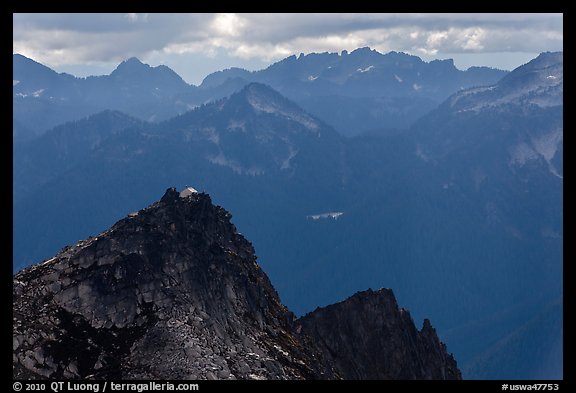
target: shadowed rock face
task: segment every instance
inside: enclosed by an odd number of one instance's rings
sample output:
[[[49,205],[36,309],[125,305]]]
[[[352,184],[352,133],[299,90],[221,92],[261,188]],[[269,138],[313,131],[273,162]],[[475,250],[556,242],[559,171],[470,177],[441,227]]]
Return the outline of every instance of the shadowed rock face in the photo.
[[[438,338],[428,319],[424,320],[424,325],[421,331],[417,330],[408,311],[399,308],[391,289],[381,289],[375,292],[371,290],[357,293],[343,302],[317,309],[299,320],[300,332],[313,338],[327,359],[341,372],[343,379],[462,379],[453,356],[447,354],[446,347]]]
[[[53,258],[24,270],[14,276],[13,364],[15,378],[291,379],[449,379],[460,378],[455,363],[426,320],[421,332],[417,331],[408,313],[399,309],[390,290],[360,293],[343,302],[314,312],[299,320],[281,303],[269,280],[257,264],[252,245],[230,224],[230,213],[212,204],[209,195],[195,192],[182,198],[173,187],[156,203],[119,221],[111,229],[63,250]]]

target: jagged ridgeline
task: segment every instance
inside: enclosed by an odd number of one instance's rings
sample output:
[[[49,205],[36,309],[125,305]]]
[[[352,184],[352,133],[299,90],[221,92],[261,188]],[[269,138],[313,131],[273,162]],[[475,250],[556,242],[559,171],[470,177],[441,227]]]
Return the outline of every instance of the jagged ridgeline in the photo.
[[[340,303],[316,310],[299,319],[283,305],[268,278],[257,263],[253,247],[230,222],[231,215],[221,207],[213,205],[208,195],[189,188],[179,192],[170,187],[159,201],[119,221],[108,230],[64,249],[52,258],[23,270],[13,277],[13,378],[216,379],[461,379],[454,357],[449,355],[427,319],[419,332],[408,312],[398,307],[392,291],[385,289],[361,292]]]

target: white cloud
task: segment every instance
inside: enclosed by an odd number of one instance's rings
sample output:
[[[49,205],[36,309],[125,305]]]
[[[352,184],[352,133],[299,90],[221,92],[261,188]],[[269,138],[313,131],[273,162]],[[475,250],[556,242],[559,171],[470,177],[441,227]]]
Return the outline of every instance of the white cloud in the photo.
[[[236,14],[232,13],[222,13],[216,15],[213,20],[211,25],[214,30],[221,35],[226,36],[236,36],[240,35],[243,29],[246,25],[246,21],[241,17]]]
[[[466,50],[479,51],[485,48],[482,43],[486,35],[486,31],[481,28],[472,28],[466,29],[461,33],[462,38],[456,41],[461,47],[462,49]]]
[[[132,23],[135,23],[140,21],[143,22],[147,22],[149,13],[144,13],[140,14],[136,13],[128,13],[124,15],[128,21]]]
[[[222,55],[241,60],[274,61],[292,54],[315,52],[338,52],[368,46],[381,52],[393,50],[428,56],[492,53],[534,53],[563,49],[563,14],[292,14],[130,14],[14,14],[13,50],[50,66],[87,63],[116,63],[133,55],[145,61],[160,55],[189,54],[211,58]]]
[[[445,42],[448,37],[448,32],[446,31],[436,31],[428,34],[428,36],[426,39],[426,43],[428,47],[436,48],[437,47],[442,45],[444,40]]]
[[[124,16],[131,22],[136,22],[138,19],[138,15],[135,13],[128,13]]]

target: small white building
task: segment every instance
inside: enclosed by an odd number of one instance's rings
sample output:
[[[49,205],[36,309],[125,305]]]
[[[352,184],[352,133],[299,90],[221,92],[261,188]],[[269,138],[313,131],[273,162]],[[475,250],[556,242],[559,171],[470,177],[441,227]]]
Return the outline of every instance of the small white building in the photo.
[[[184,198],[196,193],[198,193],[198,191],[192,187],[189,187],[189,186],[185,188],[179,193],[180,198]]]

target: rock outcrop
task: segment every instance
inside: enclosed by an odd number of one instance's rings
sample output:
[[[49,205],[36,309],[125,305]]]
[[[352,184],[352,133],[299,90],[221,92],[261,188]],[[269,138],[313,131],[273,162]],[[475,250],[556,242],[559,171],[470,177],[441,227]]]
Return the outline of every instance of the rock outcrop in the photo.
[[[257,264],[253,247],[230,222],[230,214],[220,207],[213,205],[209,196],[202,193],[179,193],[171,187],[158,202],[117,222],[111,229],[63,250],[54,257],[17,273],[13,281],[13,378],[225,379],[459,379],[461,374],[427,320],[419,333],[406,311],[399,309],[390,290],[359,293],[345,301],[313,312],[299,320],[283,305],[268,278]]]
[[[403,379],[407,380],[420,379],[462,379],[453,356],[447,355],[446,347],[438,338],[428,319],[424,319],[422,331],[417,330],[408,311],[399,308],[391,289],[381,289],[377,291],[369,290],[357,293],[343,302],[317,309],[300,319],[298,330],[301,334],[310,336],[320,348],[323,354],[340,372],[343,379]]]

